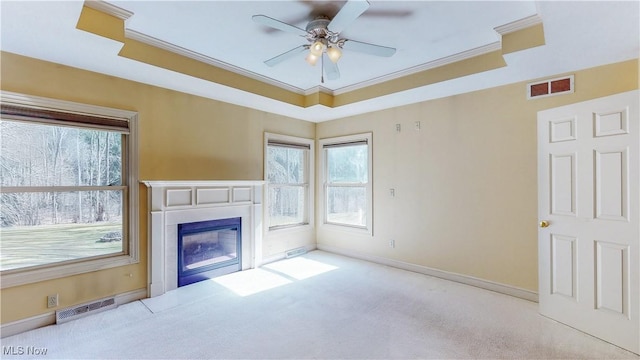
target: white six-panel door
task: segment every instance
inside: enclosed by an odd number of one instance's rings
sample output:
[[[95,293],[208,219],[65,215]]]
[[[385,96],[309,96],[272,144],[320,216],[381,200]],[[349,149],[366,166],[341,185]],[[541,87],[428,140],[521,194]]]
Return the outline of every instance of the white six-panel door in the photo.
[[[639,91],[634,91],[538,112],[538,128],[539,272],[539,307],[542,314],[636,353],[640,353],[640,253],[639,178],[640,158],[639,144],[640,130],[638,105]]]

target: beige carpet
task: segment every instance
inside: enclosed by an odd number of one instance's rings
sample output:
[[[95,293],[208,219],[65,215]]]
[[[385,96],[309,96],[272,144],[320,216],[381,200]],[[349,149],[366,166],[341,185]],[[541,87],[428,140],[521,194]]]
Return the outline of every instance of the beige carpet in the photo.
[[[3,348],[34,347],[46,350],[46,355],[32,358],[57,359],[196,359],[356,359],[637,359],[633,354],[539,315],[535,303],[456,283],[315,250],[303,256],[270,264],[260,269],[241,272],[184,287],[156,298],[130,303],[117,308],[60,325],[54,325],[2,339]],[[2,359],[28,359],[26,355],[3,355]]]

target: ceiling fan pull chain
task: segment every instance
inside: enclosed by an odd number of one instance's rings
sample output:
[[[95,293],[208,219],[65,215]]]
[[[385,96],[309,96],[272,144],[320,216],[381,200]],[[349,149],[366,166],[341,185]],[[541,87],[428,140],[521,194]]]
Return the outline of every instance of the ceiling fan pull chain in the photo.
[[[321,55],[321,83],[324,84],[324,57],[325,56]]]

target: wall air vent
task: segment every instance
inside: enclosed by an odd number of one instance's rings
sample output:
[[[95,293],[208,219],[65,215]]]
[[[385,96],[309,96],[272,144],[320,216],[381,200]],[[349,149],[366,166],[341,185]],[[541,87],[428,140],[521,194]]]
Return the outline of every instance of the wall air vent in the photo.
[[[285,252],[285,258],[290,258],[301,255],[305,254],[307,251],[305,247],[300,247],[298,248],[292,249]]]
[[[532,83],[527,84],[527,99],[547,97],[556,95],[574,93],[574,75]]]
[[[60,324],[68,321],[77,319],[84,316],[97,313],[106,310],[114,308],[117,306],[116,302],[114,297],[112,297],[85,304],[79,305],[69,308],[56,311],[56,324]]]

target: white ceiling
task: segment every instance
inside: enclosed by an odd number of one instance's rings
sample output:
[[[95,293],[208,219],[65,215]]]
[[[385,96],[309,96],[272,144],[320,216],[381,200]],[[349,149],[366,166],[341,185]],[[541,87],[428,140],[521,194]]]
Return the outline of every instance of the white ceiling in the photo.
[[[83,1],[11,1],[1,0],[1,50],[185,92],[309,121],[323,121],[504,84],[544,77],[638,57],[640,50],[640,1],[615,2],[609,1],[495,1],[370,1],[370,8],[341,33],[342,37],[396,48],[398,52],[390,58],[381,58],[345,50],[339,64],[341,79],[321,83],[320,66],[312,67],[305,62],[303,53],[274,67],[266,66],[263,61],[307,42],[304,38],[288,33],[270,29],[251,20],[251,15],[262,14],[304,28],[309,20],[319,13],[332,17],[344,5],[343,1],[108,1],[113,5],[133,13],[126,22],[127,29],[231,65],[243,73],[270,83],[276,83],[296,92],[312,92],[321,87],[335,94],[373,83],[442,58],[501,41],[494,28],[537,14],[543,21],[546,45],[505,55],[506,67],[334,108],[319,105],[303,108],[117,56],[121,43],[76,29]]]

